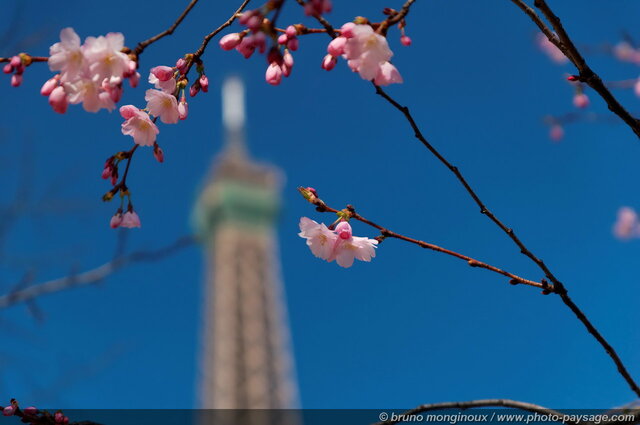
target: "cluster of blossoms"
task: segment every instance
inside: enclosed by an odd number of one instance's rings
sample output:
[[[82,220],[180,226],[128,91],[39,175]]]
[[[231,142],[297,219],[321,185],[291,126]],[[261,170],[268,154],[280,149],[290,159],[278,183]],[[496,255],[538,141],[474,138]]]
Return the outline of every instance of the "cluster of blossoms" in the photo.
[[[626,240],[634,238],[640,238],[640,221],[636,212],[633,208],[627,207],[621,207],[618,212],[616,221],[613,227],[613,232],[616,237],[623,240]]]
[[[328,53],[322,61],[322,67],[327,70],[333,69],[340,55],[347,60],[349,66],[353,72],[358,72],[362,78],[369,81],[373,80],[376,85],[386,85],[403,82],[401,75],[395,67],[389,61],[393,55],[386,38],[377,32],[368,24],[358,24],[350,22],[343,25],[341,29],[341,36],[337,37],[329,44],[327,49]],[[410,44],[411,42],[407,36],[403,44]]]
[[[22,53],[12,57],[8,64],[3,67],[3,72],[6,74],[13,74],[11,77],[11,86],[16,87],[20,86],[23,80],[23,74],[27,66],[31,65],[32,59],[28,54]]]
[[[347,221],[340,221],[333,230],[329,228],[323,223],[318,223],[306,217],[302,217],[299,223],[300,231],[299,236],[305,239],[307,244],[315,256],[329,262],[336,261],[339,266],[346,268],[351,267],[355,259],[368,262],[375,257],[375,249],[378,243],[377,239],[371,239],[364,237],[356,237],[352,235],[352,229]]]
[[[273,8],[264,10],[253,10],[243,13],[238,22],[247,28],[239,33],[226,34],[218,43],[223,50],[236,50],[247,59],[251,57],[256,50],[263,55],[267,49],[267,36],[275,40],[267,55],[268,66],[265,75],[265,80],[272,85],[279,85],[284,77],[288,77],[292,72],[294,61],[291,51],[295,51],[299,48],[298,29],[292,25],[288,27],[283,34],[276,38],[275,30],[269,20],[265,19],[265,15]]]
[[[50,70],[60,72],[45,83],[41,89],[41,94],[49,97],[49,102],[55,112],[65,113],[69,104],[77,104],[82,103],[84,109],[89,112],[96,112],[103,108],[112,111],[123,94],[123,79],[129,79],[130,86],[135,87],[138,83],[140,76],[136,71],[137,63],[124,53],[124,36],[120,33],[110,33],[105,36],[93,37],[87,37],[81,46],[79,37],[72,28],[64,28],[60,34],[60,42],[56,43],[50,47],[50,55],[48,62]]]
[[[19,407],[18,403],[15,399],[11,399],[10,405],[2,408],[2,412],[3,416],[17,416],[21,418],[21,422],[34,425],[39,424],[67,425],[69,422],[69,418],[59,411],[52,415],[47,411],[42,411],[32,406],[22,409]]]

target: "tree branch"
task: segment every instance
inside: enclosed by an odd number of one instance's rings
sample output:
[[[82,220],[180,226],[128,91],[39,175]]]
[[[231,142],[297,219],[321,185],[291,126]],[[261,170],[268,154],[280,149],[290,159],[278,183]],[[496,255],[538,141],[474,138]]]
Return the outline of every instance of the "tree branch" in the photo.
[[[510,284],[523,284],[543,289],[547,293],[553,292],[553,287],[545,281],[538,282],[523,278],[504,270],[473,258],[439,246],[434,244],[415,239],[392,231],[365,218],[356,212],[353,206],[349,205],[345,210],[339,211],[329,206],[323,201],[317,197],[313,197],[308,201],[316,206],[316,210],[320,212],[326,212],[347,214],[349,217],[364,223],[379,230],[382,236],[375,238],[381,242],[386,238],[394,238],[417,245],[423,248],[442,253],[466,261],[469,266],[481,268],[497,273],[510,278]]]
[[[32,300],[40,296],[77,287],[85,286],[97,283],[124,267],[133,263],[153,262],[164,258],[184,248],[193,244],[195,240],[193,236],[182,236],[172,243],[162,248],[151,251],[139,251],[126,255],[122,255],[117,257],[112,260],[97,267],[79,274],[75,274],[44,282],[32,285],[25,288],[16,290],[0,297],[0,309],[4,309],[13,305]]]
[[[513,229],[507,226],[490,211],[469,184],[457,167],[452,164],[425,138],[407,107],[400,104],[386,93],[383,89],[372,82],[378,94],[404,115],[414,132],[414,136],[444,165],[453,173],[479,208],[481,213],[485,215],[505,233],[518,247],[521,253],[531,259],[553,284],[553,292],[559,295],[564,303],[572,312],[604,349],[616,366],[618,371],[634,393],[640,397],[640,388],[631,376],[615,350],[600,333],[581,310],[577,306],[568,295],[565,287],[540,258],[533,254],[516,235]],[[536,5],[550,11],[543,0],[536,0]],[[556,31],[560,34],[565,34],[561,39],[568,38],[557,21]],[[610,94],[603,84],[602,88]],[[637,133],[640,137],[640,125]],[[602,85],[602,80],[597,79]]]
[[[491,407],[503,407],[512,408],[535,413],[552,417],[557,416],[560,418],[566,418],[565,414],[561,412],[541,406],[530,403],[506,399],[483,399],[481,400],[435,403],[433,404],[424,404],[404,412],[398,415],[400,417],[408,417],[429,411],[435,411],[451,409],[459,409],[463,410],[472,408]],[[405,421],[401,420],[386,420],[373,425],[393,425]],[[573,424],[583,424],[586,422],[577,421],[573,421],[569,418],[562,423]]]
[[[170,27],[164,31],[150,38],[139,43],[134,50],[136,56],[140,55],[144,50],[148,46],[153,43],[168,35],[172,34],[199,0],[191,0],[191,1],[182,13]]]
[[[553,28],[555,35],[531,7],[526,4],[523,0],[510,0],[527,14],[530,18],[542,31],[553,44],[557,46],[574,65],[577,69],[579,73],[578,80],[588,85],[602,97],[607,104],[609,110],[620,117],[635,133],[640,139],[640,121],[635,118],[626,110],[609,90],[598,75],[591,69],[573,42],[564,28],[560,20],[554,13],[548,5],[545,0],[535,0],[534,5],[539,9],[549,22]]]

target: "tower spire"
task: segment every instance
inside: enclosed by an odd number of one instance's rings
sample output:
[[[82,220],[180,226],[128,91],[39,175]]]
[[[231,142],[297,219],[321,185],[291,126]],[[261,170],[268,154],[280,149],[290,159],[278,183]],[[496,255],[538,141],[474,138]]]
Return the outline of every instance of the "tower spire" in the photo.
[[[245,141],[245,116],[244,83],[237,77],[228,77],[224,82],[222,88],[222,100],[223,122],[225,130],[225,142],[224,155],[243,158],[247,156],[247,151]]]

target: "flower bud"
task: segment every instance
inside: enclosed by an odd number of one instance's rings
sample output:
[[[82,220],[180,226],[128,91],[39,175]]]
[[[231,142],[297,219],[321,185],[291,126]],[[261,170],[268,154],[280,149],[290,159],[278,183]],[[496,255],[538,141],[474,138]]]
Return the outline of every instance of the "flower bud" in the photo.
[[[58,86],[52,91],[49,97],[49,103],[55,112],[63,114],[67,111],[68,103],[67,96],[62,86]]]
[[[297,38],[290,38],[287,43],[287,48],[292,51],[294,51],[298,50],[299,46],[299,42]]]
[[[57,87],[58,83],[58,75],[56,75],[56,76],[46,81],[43,85],[40,92],[42,96],[49,96],[53,90]]]
[[[16,87],[20,86],[23,80],[23,75],[21,74],[13,74],[11,78],[11,85],[12,87]]]
[[[204,93],[208,92],[209,82],[207,76],[203,74],[203,75],[200,76],[199,83],[200,87]]]
[[[287,27],[286,30],[285,34],[289,37],[295,37],[297,34],[297,29],[292,25],[291,25]]]
[[[327,52],[331,55],[335,57],[342,56],[345,52],[345,47],[348,39],[342,36],[341,37],[337,37],[330,42],[327,48]]]
[[[151,72],[152,74],[161,81],[167,81],[174,77],[174,72],[173,68],[166,66],[157,66],[153,68],[152,67]]]
[[[403,35],[400,39],[401,44],[405,46],[410,46],[412,43],[412,41],[410,37],[405,35]]]
[[[280,66],[276,62],[272,62],[267,69],[265,76],[266,82],[272,85],[279,85],[282,79],[283,72]]]
[[[11,416],[14,414],[15,410],[15,406],[12,405],[4,407],[3,412],[3,416]]]
[[[328,71],[332,70],[335,66],[337,62],[337,59],[330,54],[327,54],[323,59],[321,66],[324,69]]]
[[[122,213],[120,211],[115,214],[112,217],[110,221],[110,227],[114,229],[119,227],[122,223],[123,219]]]
[[[226,35],[220,39],[219,43],[220,47],[224,50],[231,50],[238,46],[241,43],[242,39],[241,35],[238,33],[232,33]]]

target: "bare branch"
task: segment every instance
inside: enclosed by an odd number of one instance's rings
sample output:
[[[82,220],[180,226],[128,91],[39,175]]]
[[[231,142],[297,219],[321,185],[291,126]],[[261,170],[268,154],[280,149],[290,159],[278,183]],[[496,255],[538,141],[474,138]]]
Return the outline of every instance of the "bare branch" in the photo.
[[[423,412],[444,410],[449,409],[465,409],[487,407],[507,407],[540,414],[552,417],[557,416],[561,418],[565,417],[565,413],[530,403],[506,399],[483,399],[481,400],[435,403],[433,404],[424,404],[399,414],[400,417],[409,417]],[[402,422],[404,420],[386,420],[373,425],[393,425]],[[577,421],[572,421],[568,419],[562,423],[575,424],[585,424],[585,422]]]
[[[545,0],[535,0],[534,5],[539,9],[549,22],[553,28],[555,35],[551,30],[542,20],[531,7],[526,4],[523,0],[510,0],[528,15],[554,45],[556,45],[574,65],[577,69],[579,73],[577,77],[578,80],[587,84],[599,94],[607,104],[608,109],[620,117],[633,131],[640,139],[640,121],[635,118],[626,110],[609,90],[598,75],[590,68],[586,61],[573,42],[564,28],[560,20],[554,13],[548,5]]]
[[[193,244],[195,240],[193,236],[183,236],[167,246],[153,251],[140,251],[118,257],[93,269],[77,274],[66,276],[56,279],[32,285],[25,288],[16,290],[0,297],[0,309],[6,308],[13,305],[32,300],[40,296],[73,288],[94,284],[103,280],[120,269],[133,263],[153,262],[164,258],[184,248]]]
[[[170,27],[166,30],[150,38],[139,43],[134,50],[134,53],[138,56],[143,52],[146,47],[155,42],[168,35],[172,34],[199,0],[191,0],[191,1],[182,13]]]

